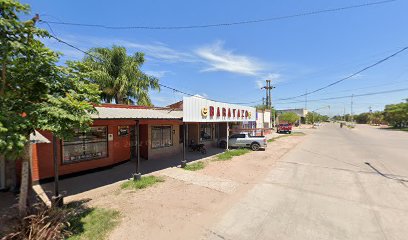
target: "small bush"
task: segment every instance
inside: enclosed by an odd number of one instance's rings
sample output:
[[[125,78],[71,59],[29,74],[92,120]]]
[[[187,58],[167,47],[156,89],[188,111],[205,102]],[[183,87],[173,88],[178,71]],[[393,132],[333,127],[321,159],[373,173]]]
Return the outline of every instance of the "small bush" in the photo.
[[[72,209],[62,208],[50,208],[42,203],[40,204],[34,204],[28,211],[27,215],[23,217],[15,216],[9,218],[13,226],[8,234],[7,234],[1,239],[6,240],[35,240],[39,239],[44,240],[64,239],[72,234],[67,229],[69,226],[69,220],[75,213]]]
[[[221,154],[217,155],[217,159],[216,160],[220,161],[229,160],[233,158],[235,156],[239,156],[247,153],[251,151],[251,150],[243,148],[244,149],[236,149],[227,151]]]
[[[121,184],[121,188],[124,189],[141,189],[146,188],[160,182],[164,182],[164,179],[160,177],[152,176],[147,176],[143,177],[139,180],[129,180]]]
[[[11,223],[14,227],[1,240],[58,240],[67,239],[71,240],[94,239],[105,239],[107,233],[113,229],[118,223],[119,211],[100,208],[89,208],[84,203],[84,201],[70,203],[62,208],[50,208],[43,204],[34,204],[29,210],[28,214],[24,217],[15,216],[10,218]]]
[[[191,163],[187,165],[185,165],[187,166],[183,168],[186,170],[191,171],[195,171],[200,170],[204,168],[205,168],[206,164],[204,162],[200,161],[192,163]]]

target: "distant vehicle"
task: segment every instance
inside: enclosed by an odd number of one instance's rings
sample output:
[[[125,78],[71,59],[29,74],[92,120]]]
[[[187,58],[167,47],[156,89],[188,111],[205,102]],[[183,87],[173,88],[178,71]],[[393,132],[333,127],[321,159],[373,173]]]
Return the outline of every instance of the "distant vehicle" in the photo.
[[[229,137],[228,142],[228,146],[230,147],[243,148],[249,148],[254,151],[258,151],[261,148],[266,148],[267,146],[267,141],[265,137],[263,136],[251,136],[250,134],[246,133],[241,133],[239,134],[234,134]],[[222,148],[226,148],[227,144],[226,139],[221,139],[218,145]]]
[[[287,123],[283,123],[285,124],[279,124],[277,127],[277,133],[281,133],[283,132],[288,133],[290,134],[292,130],[292,125]]]
[[[317,127],[322,125],[320,124],[322,123],[316,122],[318,123],[314,123],[313,126],[317,126]]]

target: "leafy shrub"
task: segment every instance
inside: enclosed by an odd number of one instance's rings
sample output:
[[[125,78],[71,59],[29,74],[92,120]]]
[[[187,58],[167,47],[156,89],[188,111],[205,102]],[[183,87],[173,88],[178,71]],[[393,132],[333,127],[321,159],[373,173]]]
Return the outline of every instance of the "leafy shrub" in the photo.
[[[1,239],[6,240],[55,240],[64,239],[72,234],[67,229],[69,226],[69,220],[72,215],[74,215],[74,209],[64,208],[50,208],[41,203],[42,204],[34,204],[29,210],[26,216],[14,216],[9,218],[13,226],[8,234]]]

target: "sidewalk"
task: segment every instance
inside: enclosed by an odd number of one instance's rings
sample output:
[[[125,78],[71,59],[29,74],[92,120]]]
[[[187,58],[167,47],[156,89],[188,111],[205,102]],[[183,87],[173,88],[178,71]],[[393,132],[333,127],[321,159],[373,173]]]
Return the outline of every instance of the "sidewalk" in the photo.
[[[96,189],[103,187],[107,187],[110,185],[114,185],[132,177],[136,170],[136,161],[129,161],[122,164],[103,170],[85,174],[78,176],[66,178],[59,181],[59,185],[60,193],[65,197],[79,194],[93,190],[99,191]],[[165,159],[147,160],[141,160],[141,173],[144,175],[153,173],[165,169],[178,166],[181,164],[181,153],[180,155],[169,157]],[[196,152],[186,152],[186,156],[187,162],[192,162],[198,160],[202,160],[206,158],[211,157],[223,152],[225,150],[218,148],[209,148],[206,155]],[[50,182],[40,185],[49,199],[53,196],[53,191],[54,183]]]

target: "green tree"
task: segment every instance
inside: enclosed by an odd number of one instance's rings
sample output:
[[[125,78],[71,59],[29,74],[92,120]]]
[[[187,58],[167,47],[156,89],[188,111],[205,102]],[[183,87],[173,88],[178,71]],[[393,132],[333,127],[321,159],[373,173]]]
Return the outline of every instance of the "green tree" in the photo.
[[[357,123],[362,124],[366,124],[371,122],[371,115],[373,114],[369,113],[360,113],[362,114],[355,115],[354,118]]]
[[[94,48],[89,51],[91,55],[86,56],[83,61],[90,70],[91,78],[95,83],[99,85],[102,92],[101,96],[104,101],[109,102],[113,102],[113,100],[118,104],[134,104],[151,106],[152,104],[149,95],[149,89],[156,90],[160,90],[158,79],[142,72],[140,68],[145,61],[143,53],[137,52],[132,56],[128,56],[125,47],[113,46],[111,49],[107,48]]]
[[[370,123],[373,124],[381,124],[385,123],[384,116],[384,112],[380,111],[375,111],[377,112],[373,112],[370,116]]]
[[[70,62],[67,67],[60,67],[56,65],[58,55],[43,45],[40,39],[49,36],[47,31],[34,27],[37,17],[23,22],[19,17],[29,12],[29,6],[13,0],[1,0],[0,5],[0,49],[2,69],[2,79],[0,87],[0,154],[7,158],[22,159],[22,169],[19,202],[19,209],[21,214],[25,214],[29,187],[31,152],[30,135],[36,129],[51,131],[58,137],[63,139],[71,136],[73,128],[87,129],[92,121],[89,113],[96,111],[92,104],[99,102],[99,94],[98,85],[88,83],[89,76],[78,71],[81,66]]]
[[[329,119],[329,117],[325,115],[322,115],[318,113],[314,112],[308,112],[306,115],[306,123],[309,124],[313,124],[317,122],[321,122],[328,121]]]
[[[384,119],[390,124],[394,127],[399,128],[405,127],[408,126],[408,99],[406,102],[397,104],[386,105],[384,111]]]
[[[299,120],[299,116],[296,113],[292,112],[285,112],[278,116],[279,120],[279,122],[286,122],[292,124],[293,124],[297,121]]]
[[[312,124],[318,121],[318,114],[313,112],[308,112],[306,115],[306,123],[308,124]]]

